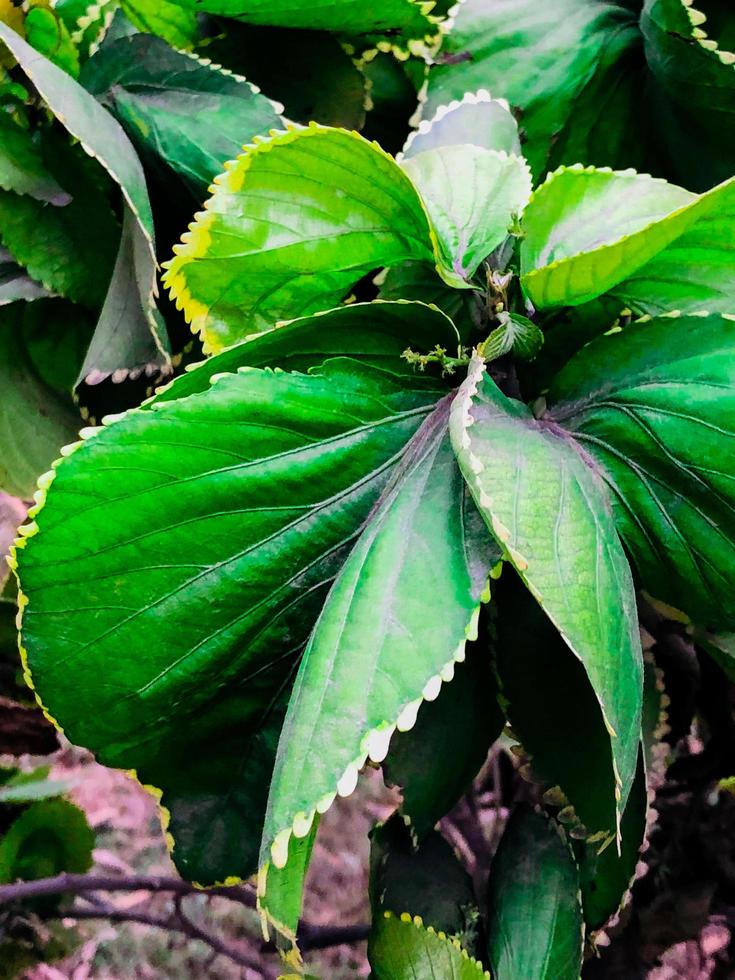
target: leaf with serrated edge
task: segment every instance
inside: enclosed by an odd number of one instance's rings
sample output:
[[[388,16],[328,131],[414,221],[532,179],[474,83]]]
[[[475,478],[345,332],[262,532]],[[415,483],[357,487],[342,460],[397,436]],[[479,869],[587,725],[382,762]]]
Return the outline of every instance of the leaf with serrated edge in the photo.
[[[0,38],[12,53],[49,108],[70,134],[80,141],[86,152],[100,163],[120,187],[127,206],[135,217],[134,234],[140,241],[139,251],[148,253],[145,286],[140,297],[147,327],[155,349],[155,365],[163,369],[171,367],[167,338],[158,319],[154,316],[157,267],[153,221],[144,174],[139,160],[122,127],[102,106],[73,79],[38,53],[6,25],[0,23]],[[136,357],[117,367],[128,369],[147,366]],[[150,342],[146,336],[141,346],[146,349]],[[130,345],[134,351],[137,345]]]
[[[388,911],[374,922],[368,945],[368,955],[375,980],[433,980],[440,977],[444,980],[490,980],[490,973],[464,950],[457,940],[434,930],[431,926],[425,927],[420,917],[401,912],[399,917]]]
[[[455,100],[447,105],[439,106],[431,119],[422,119],[406,141],[401,158],[408,159],[426,150],[465,144],[521,156],[521,147],[517,124],[506,101],[501,99],[492,99],[486,90],[481,89],[474,93],[466,93],[461,100]]]
[[[628,126],[609,124],[610,113],[617,119],[640,84],[634,65],[639,61],[640,34],[635,15],[613,0],[492,0],[466,0],[450,10],[450,20],[444,24],[442,46],[430,70],[424,115],[429,117],[437,107],[482,86],[521,110],[521,125],[527,136],[526,150],[535,178],[541,178],[549,166],[579,161],[628,165],[637,150]],[[600,89],[599,101],[588,94]]]
[[[304,653],[282,734],[271,786],[260,860],[263,890],[267,890],[267,868],[287,864],[291,836],[300,837],[307,831],[316,812],[326,812],[337,794],[348,797],[355,788],[359,771],[368,757],[377,763],[385,758],[393,732],[411,729],[422,701],[437,698],[443,682],[451,681],[455,663],[465,658],[465,643],[476,636],[480,602],[488,596],[486,580],[496,554],[492,541],[467,534],[465,489],[449,443],[447,428],[450,395],[443,399],[412,440],[398,474],[366,526],[334,584]]]
[[[578,980],[582,965],[583,925],[578,872],[572,853],[560,829],[542,814],[523,808],[517,811],[508,823],[490,871],[490,883],[488,931],[488,950],[494,980],[519,980],[525,978],[536,980]]]
[[[627,281],[632,279],[630,300],[645,311],[647,302],[664,303],[668,288],[656,279],[660,271],[673,261],[693,264],[691,276],[684,274],[672,293],[672,300],[688,309],[697,308],[705,294],[722,301],[717,291],[728,287],[718,282],[724,260],[720,254],[730,248],[729,224],[717,222],[717,210],[735,211],[735,177],[699,197],[665,181],[644,175],[578,166],[556,170],[534,193],[523,216],[524,237],[521,248],[522,286],[537,308],[581,304],[611,290],[625,300]],[[696,254],[701,245],[710,250],[710,254]],[[706,234],[714,230],[717,237],[710,241]]]
[[[443,272],[443,276],[451,285],[464,286],[484,259],[507,238],[513,216],[522,213],[531,195],[531,176],[526,163],[519,157],[470,145],[456,145],[427,149],[403,161],[401,165],[413,182],[423,199],[437,234],[443,267],[453,273]]]
[[[639,322],[624,330],[598,339],[574,357],[553,382],[548,400],[550,419],[568,429],[593,459],[610,488],[616,523],[637,568],[642,585],[651,595],[683,611],[698,622],[724,631],[735,628],[735,484],[733,480],[732,447],[735,430],[735,366],[732,354],[735,337],[734,318],[715,316],[663,317]]]
[[[138,33],[104,46],[85,66],[80,80],[118,119],[138,149],[162,161],[183,179],[200,201],[214,177],[222,171],[225,163],[241,152],[243,143],[283,123],[273,103],[242,78],[191,55],[174,50],[160,38]]]
[[[46,288],[31,277],[24,268],[15,261],[9,251],[0,246],[0,307],[18,301],[24,301],[28,302],[51,295]]]
[[[576,656],[583,662],[601,708],[612,744],[618,814],[622,813],[635,774],[640,728],[642,688],[642,660],[632,576],[613,522],[605,485],[562,428],[536,420],[525,406],[504,396],[486,372],[482,359],[476,353],[452,409],[452,441],[462,470],[479,509],[510,560]]]
[[[141,780],[161,787],[176,845],[174,856],[183,875],[206,883],[254,872],[268,784],[283,710],[295,666],[331,582],[411,437],[444,389],[429,379],[398,376],[339,358],[312,376],[247,368],[215,378],[211,387],[192,396],[132,411],[85,436],[41,482],[37,505],[17,549],[23,607],[22,641],[39,696],[75,742],[92,748],[107,765],[136,769]]]

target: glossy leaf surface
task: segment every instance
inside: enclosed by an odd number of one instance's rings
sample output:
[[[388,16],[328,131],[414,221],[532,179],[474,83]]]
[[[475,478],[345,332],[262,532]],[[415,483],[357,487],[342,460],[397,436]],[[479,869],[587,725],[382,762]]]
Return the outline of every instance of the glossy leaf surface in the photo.
[[[136,769],[141,780],[162,787],[181,872],[204,883],[253,872],[276,740],[293,670],[330,584],[409,440],[437,397],[420,378],[414,381],[339,360],[325,374],[312,376],[251,369],[223,376],[199,394],[132,412],[92,436],[59,465],[46,504],[35,520],[40,531],[19,554],[22,586],[29,603],[24,616],[23,639],[39,695],[76,743],[90,746],[107,764]]]
[[[423,119],[416,130],[410,134],[403,151],[403,158],[408,159],[427,150],[448,146],[471,145],[485,149],[505,152],[512,155],[521,156],[521,147],[517,123],[506,102],[491,98],[486,90],[481,89],[475,93],[468,93],[446,105],[439,106],[431,118]]]
[[[484,519],[523,580],[585,668],[601,708],[611,740],[619,813],[624,806],[635,774],[640,726],[642,683],[642,661],[632,577],[615,527],[604,483],[587,464],[571,439],[559,428],[537,421],[523,404],[506,398],[489,376],[476,354],[454,404],[452,415],[452,441],[463,472]]]
[[[414,919],[407,913],[396,916],[386,911],[374,924],[368,947],[368,956],[376,980],[435,980],[438,976],[445,980],[489,980],[490,974],[462,948],[459,942],[429,927],[425,928],[420,918]]]
[[[617,525],[636,564],[644,589],[705,625],[729,631],[735,623],[732,574],[735,560],[735,503],[732,474],[732,441],[735,430],[735,377],[732,354],[735,326],[732,319],[715,315],[707,317],[658,318],[599,339],[572,359],[553,384],[549,401],[551,418],[569,429],[598,465],[611,490]]]

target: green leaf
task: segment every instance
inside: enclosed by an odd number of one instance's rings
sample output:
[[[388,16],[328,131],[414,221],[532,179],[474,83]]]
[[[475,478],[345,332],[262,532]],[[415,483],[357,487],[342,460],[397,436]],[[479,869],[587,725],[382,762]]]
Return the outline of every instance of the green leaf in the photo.
[[[67,800],[55,799],[36,802],[21,814],[12,824],[0,841],[0,883],[6,884],[18,880],[31,880],[53,876],[62,872],[81,873],[88,871],[91,866],[94,835],[82,811]]]
[[[46,289],[32,278],[13,258],[8,250],[0,246],[0,307],[18,301],[30,302],[50,295]]]
[[[479,325],[483,306],[483,297],[479,291],[471,290],[458,290],[448,285],[438,274],[435,267],[428,262],[408,261],[392,267],[376,279],[380,289],[379,298],[386,300],[404,300],[421,301],[435,305],[451,318],[465,344]]]
[[[456,663],[465,659],[465,641],[476,637],[479,608],[496,551],[487,537],[478,533],[473,508],[452,452],[447,429],[450,395],[443,399],[414,436],[399,467],[337,577],[304,653],[283,728],[271,785],[259,865],[283,867],[287,861],[291,836],[303,837],[317,812],[324,813],[336,797],[351,795],[367,758],[379,763],[386,757],[392,733],[413,728],[421,702],[438,697],[442,683],[451,681]]]
[[[240,154],[243,143],[281,123],[273,104],[243,79],[187,54],[175,50],[159,37],[136,33],[103,47],[85,66],[81,81],[118,119],[140,152],[167,165],[186,183],[199,202],[214,177],[223,170],[224,163]]]
[[[489,954],[494,980],[517,980],[528,977],[537,980],[579,980],[582,963],[583,927],[579,895],[579,878],[572,854],[559,829],[544,816],[526,809],[519,809],[507,826],[490,871]]]
[[[120,187],[126,204],[135,220],[133,226],[134,248],[138,273],[136,278],[141,286],[140,301],[146,326],[146,336],[137,339],[130,347],[134,351],[155,348],[155,364],[164,369],[170,366],[167,338],[161,320],[154,314],[157,285],[157,268],[153,220],[142,166],[122,127],[102,106],[73,79],[35,51],[7,26],[0,23],[0,38],[12,53],[51,111],[73,137],[79,140],[87,153],[96,159]],[[126,329],[133,331],[143,321],[136,312],[126,324]],[[118,364],[117,368],[134,369],[145,366],[139,363]],[[131,309],[137,305],[137,301],[129,304]]]
[[[377,267],[412,257],[433,261],[428,221],[413,185],[390,157],[355,134],[313,125],[306,129],[293,129],[251,146],[215,183],[215,190],[168,265],[164,280],[195,331],[202,335],[205,351],[215,352],[267,327],[279,319],[311,313],[339,302],[353,282]]]
[[[490,975],[477,960],[471,958],[456,939],[452,939],[430,927],[424,928],[420,917],[412,918],[407,912],[398,917],[386,911],[374,924],[369,940],[368,955],[375,980],[434,980],[440,976],[443,980],[490,980]]]
[[[703,302],[714,310],[727,311],[735,301],[735,282],[727,264],[730,222],[735,215],[735,177],[700,197],[659,179],[633,173],[618,173],[579,166],[558,170],[534,193],[523,217],[524,236],[521,252],[522,285],[533,303],[540,308],[584,303],[612,289],[622,302],[630,302],[640,313],[674,307],[687,311],[699,310]]]
[[[416,847],[411,832],[399,815],[394,814],[386,823],[375,827],[371,834],[370,871],[370,893],[373,918],[378,919],[386,909],[397,915],[407,912],[420,918],[435,929],[457,937],[470,952],[479,915],[471,878],[460,863],[453,849],[440,833],[432,831]]]
[[[23,639],[37,692],[74,742],[89,747],[108,765],[136,769],[141,781],[161,787],[176,845],[174,855],[182,874],[205,883],[253,873],[276,744],[293,672],[328,589],[410,439],[438,396],[431,384],[338,358],[312,376],[247,368],[219,377],[202,393],[133,411],[91,435],[60,463],[18,558],[24,601]],[[209,379],[207,364],[198,369]]]
[[[436,344],[450,351],[458,346],[459,339],[450,319],[437,310],[423,303],[388,302],[377,301],[343,306],[308,317],[293,320],[255,336],[197,365],[156,393],[155,402],[183,397],[206,389],[214,375],[235,371],[242,366],[261,367],[277,367],[286,370],[305,372],[332,357],[347,357],[393,373],[414,377],[416,369],[400,356],[407,348],[431,350]]]
[[[504,152],[510,155],[521,156],[521,148],[517,123],[505,101],[491,98],[487,90],[481,89],[475,93],[468,92],[460,100],[456,100],[447,105],[439,106],[431,119],[423,119],[416,130],[410,134],[403,151],[403,158],[407,159],[427,150],[446,146],[471,145],[486,149]]]
[[[288,950],[296,947],[296,935],[302,908],[302,901],[305,881],[319,824],[319,819],[317,815],[307,835],[297,841],[291,851],[290,858],[284,868],[274,870],[268,877],[268,887],[266,892],[264,876],[259,876],[258,881],[257,906],[265,932],[269,933],[268,925],[274,926],[273,942],[286,954],[284,959],[289,960]]]
[[[77,78],[79,74],[79,56],[63,19],[51,9],[38,6],[30,9],[26,15],[24,23],[25,36],[28,43],[71,77]]]
[[[730,140],[722,138],[732,124],[732,107],[735,96],[735,38],[732,27],[732,12],[727,4],[704,0],[691,4],[678,0],[645,0],[640,22],[644,40],[646,60],[656,82],[654,112],[659,112],[657,132],[670,166],[686,186],[704,190],[731,176],[735,168],[735,153]]]
[[[48,778],[48,767],[26,773],[20,772],[3,781],[0,787],[0,804],[26,804],[46,799],[57,797],[67,792],[72,786],[69,780],[57,780]]]
[[[525,406],[504,396],[485,370],[482,360],[476,354],[452,410],[452,440],[461,468],[484,519],[527,586],[585,668],[600,705],[612,745],[618,813],[624,808],[635,773],[640,733],[642,682],[642,660],[632,576],[615,527],[604,482],[587,464],[577,446],[559,426],[536,420]]]
[[[420,707],[416,724],[410,731],[395,733],[382,768],[386,782],[402,788],[401,814],[419,838],[427,834],[442,817],[452,809],[483,766],[490,748],[504,729],[505,717],[497,702],[497,683],[480,629],[481,639],[468,645],[465,663],[456,664],[453,681],[443,687],[436,701],[426,702]],[[401,910],[420,914],[435,926],[439,924],[418,909],[407,906]],[[481,524],[474,532],[480,535],[487,533]],[[480,524],[479,514],[472,517]]]
[[[718,665],[729,679],[735,682],[735,633],[730,633],[715,635],[703,630],[696,630],[693,635],[696,645],[706,652]]]
[[[68,204],[71,198],[44,166],[40,150],[31,133],[23,128],[6,112],[0,112],[0,188],[20,194],[26,194],[38,200],[60,206]]]
[[[531,0],[467,0],[457,8],[430,73],[425,112],[430,116],[436,108],[482,87],[520,109],[529,162],[536,178],[559,163],[585,162],[628,166],[636,160],[637,148],[629,127],[621,124],[636,103],[641,84],[640,34],[634,13],[613,0],[550,0],[542,5]]]
[[[537,356],[544,343],[544,335],[538,326],[528,318],[516,313],[509,313],[504,311],[497,315],[500,325],[491,332],[483,343],[482,350],[486,361],[491,361],[512,352],[521,360],[531,360]]]
[[[732,356],[735,325],[731,318],[716,315],[700,317],[662,317],[632,325],[623,331],[600,338],[577,355],[558,376],[549,395],[549,420],[570,430],[600,470],[610,489],[618,528],[635,563],[642,585],[648,592],[713,629],[727,631],[735,628],[735,602],[731,570],[735,567],[735,495],[732,471],[732,440],[735,433],[735,375]]]
[[[523,211],[531,194],[531,175],[524,160],[502,152],[465,144],[428,149],[404,159],[401,165],[412,181],[423,199],[437,234],[441,259],[440,272],[450,285],[464,286],[487,256],[507,238],[513,217]]]
[[[327,32],[295,30],[254,26],[229,22],[225,35],[207,41],[200,51],[208,57],[243,76],[284,105],[281,110],[289,120],[304,123],[312,121],[347,129],[362,130],[369,101],[365,76],[335,36]]]
[[[102,303],[113,266],[119,229],[104,191],[90,182],[90,168],[95,167],[78,148],[70,146],[61,134],[50,132],[45,134],[43,146],[44,161],[51,173],[73,196],[71,202],[57,208],[31,197],[0,191],[0,237],[16,261],[27,269],[29,275],[47,290],[90,308]]]
[[[376,0],[368,5],[358,0],[317,0],[311,3],[304,0],[175,0],[185,8],[242,20],[249,23],[277,27],[319,29],[350,35],[369,33],[400,33],[407,38],[422,38],[436,34],[436,24],[426,13],[430,5],[414,0]]]
[[[362,133],[365,138],[377,141],[386,151],[395,154],[402,150],[410,126],[409,121],[416,109],[417,92],[410,75],[412,61],[399,61],[392,51],[388,52],[378,50],[374,57],[364,60],[361,67],[370,87],[370,106]]]
[[[157,36],[175,48],[188,49],[193,47],[199,36],[198,20],[196,11],[184,9],[181,5],[171,0],[120,0],[120,8],[129,21],[141,32]]]
[[[0,308],[0,385],[3,395],[0,405],[0,489],[24,499],[32,498],[38,477],[47,470],[63,445],[75,438],[81,421],[70,397],[64,397],[43,382],[32,364],[23,336],[22,321],[23,303]]]

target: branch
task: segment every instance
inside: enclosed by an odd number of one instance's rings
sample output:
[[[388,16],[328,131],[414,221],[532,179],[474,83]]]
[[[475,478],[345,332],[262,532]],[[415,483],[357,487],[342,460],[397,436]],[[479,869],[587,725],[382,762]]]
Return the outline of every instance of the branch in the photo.
[[[0,905],[14,901],[61,893],[78,894],[93,891],[105,891],[109,892],[146,890],[153,892],[168,892],[181,896],[193,894],[224,897],[250,908],[255,908],[256,900],[253,886],[247,883],[242,885],[201,888],[179,878],[149,875],[115,875],[77,874],[63,873],[53,877],[21,882],[0,886]]]
[[[339,945],[350,945],[367,940],[371,927],[367,924],[359,924],[344,926],[319,926],[306,922],[302,922],[299,928],[298,935],[299,948],[304,952],[324,949]]]

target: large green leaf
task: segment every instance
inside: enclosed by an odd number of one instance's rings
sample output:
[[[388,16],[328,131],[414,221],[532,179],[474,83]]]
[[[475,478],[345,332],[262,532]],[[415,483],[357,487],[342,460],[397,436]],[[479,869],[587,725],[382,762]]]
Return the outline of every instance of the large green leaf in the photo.
[[[541,814],[522,808],[513,816],[506,829],[490,871],[489,954],[494,980],[519,980],[523,978],[538,980],[579,980],[582,963],[583,929],[578,872],[571,852],[559,829]]]
[[[90,182],[90,171],[96,166],[59,133],[46,133],[43,145],[44,160],[48,169],[74,197],[63,206],[55,207],[29,196],[0,191],[0,237],[17,261],[27,269],[32,278],[43,285],[47,290],[93,309],[102,303],[113,266],[119,230],[104,189]]]
[[[653,110],[657,115],[657,133],[670,168],[686,186],[704,190],[731,176],[735,168],[735,149],[726,135],[732,127],[735,101],[735,36],[731,6],[720,0],[697,0],[696,4],[678,0],[645,0],[640,20],[648,65],[655,81]]]
[[[452,410],[452,439],[459,463],[484,519],[524,581],[584,667],[600,705],[612,747],[618,813],[622,812],[635,774],[640,734],[642,683],[642,659],[632,578],[613,520],[605,486],[599,475],[588,465],[572,439],[559,426],[535,419],[525,406],[504,396],[489,376],[481,360],[476,354]]]
[[[23,303],[0,308],[0,385],[3,395],[0,405],[0,488],[15,496],[28,499],[33,495],[38,477],[47,470],[63,445],[74,439],[81,421],[70,397],[64,397],[44,383],[33,366],[23,336],[22,321]]]
[[[128,20],[140,31],[161,38],[178,49],[190,49],[199,37],[198,20],[196,10],[187,9],[172,0],[119,0],[120,8]]]
[[[153,221],[143,170],[135,151],[119,123],[76,81],[33,49],[6,25],[0,23],[0,38],[16,58],[48,107],[73,137],[79,140],[87,153],[96,159],[120,187],[127,207],[132,212],[136,254],[138,258],[135,278],[140,288],[140,295],[128,305],[132,314],[125,324],[128,340],[125,362],[118,364],[117,368],[132,369],[143,368],[151,364],[164,368],[170,366],[168,342],[162,322],[155,314],[156,276],[157,270]],[[144,336],[139,331],[142,322],[147,327]],[[142,318],[137,310],[138,301],[144,312]],[[108,320],[101,325],[106,329]]]
[[[432,114],[438,106],[463,97],[465,92],[485,88],[521,110],[521,125],[527,137],[527,156],[536,177],[560,163],[586,162],[627,166],[637,158],[637,147],[629,128],[640,87],[642,62],[641,41],[635,14],[616,0],[549,0],[540,4],[532,0],[465,0],[455,11],[435,64],[430,71],[425,113]]]
[[[421,706],[415,726],[408,731],[395,734],[383,766],[386,782],[400,787],[402,792],[401,815],[418,837],[425,836],[462,796],[485,762],[489,749],[502,732],[506,718],[498,703],[498,686],[481,628],[478,642],[468,644],[466,661],[456,665],[452,682],[443,686],[438,698]],[[486,533],[478,515],[478,534]],[[407,907],[401,910],[423,914],[420,909]]]
[[[435,700],[443,682],[451,682],[455,663],[465,658],[465,642],[476,637],[479,608],[496,551],[487,536],[479,533],[474,510],[452,452],[447,429],[450,396],[445,397],[419,429],[391,483],[357,541],[334,584],[305,650],[285,721],[271,783],[260,862],[282,868],[288,860],[291,836],[303,837],[317,812],[325,812],[338,794],[346,797],[354,791],[360,770],[368,758],[378,763],[386,757],[392,733],[413,728],[422,700]]]
[[[235,372],[240,366],[265,367],[271,366],[293,371],[305,371],[331,357],[345,356],[397,374],[415,376],[415,368],[400,356],[407,349],[430,350],[435,344],[453,352],[460,341],[452,322],[435,308],[420,302],[392,302],[374,301],[343,306],[308,317],[293,320],[255,336],[196,366],[157,392],[155,402],[177,398],[207,389],[211,378],[220,373]]]
[[[241,78],[173,48],[160,38],[144,34],[135,34],[105,46],[86,64],[81,81],[120,121],[133,142],[141,152],[166,164],[185,181],[199,202],[214,177],[223,170],[224,163],[238,155],[244,143],[280,124],[280,118],[272,102]]]
[[[443,274],[452,285],[464,286],[480,264],[508,235],[512,219],[523,211],[531,194],[531,176],[525,161],[518,157],[472,145],[465,144],[435,147],[404,159],[401,165],[413,182],[423,199],[437,234],[442,265],[454,275]]]
[[[735,323],[731,318],[714,315],[702,317],[661,318],[635,324],[619,333],[600,338],[572,359],[553,384],[549,399],[549,419],[570,430],[596,464],[610,487],[617,524],[637,567],[643,585],[652,595],[681,609],[702,624],[727,631],[735,626],[735,593],[732,573],[735,566],[735,488],[731,448],[735,433],[735,372],[732,354],[735,337]]]
[[[332,32],[353,35],[365,33],[400,32],[408,38],[420,38],[433,35],[437,30],[435,22],[426,15],[431,6],[418,0],[380,0],[367,4],[359,0],[261,0],[176,0],[182,7],[238,19],[254,24],[293,28],[324,29]]]
[[[136,769],[142,781],[161,786],[176,843],[175,857],[183,874],[207,882],[253,872],[280,722],[298,658],[331,582],[410,439],[438,396],[433,382],[399,376],[340,358],[311,376],[250,368],[215,378],[211,387],[187,398],[157,402],[93,433],[57,467],[47,498],[18,556],[25,608],[22,638],[38,693],[74,741],[91,747],[106,764]],[[288,327],[280,331],[287,347]],[[198,369],[209,379],[207,364]]]
[[[387,910],[374,923],[369,942],[368,953],[375,980],[469,980],[490,980],[490,973],[464,950],[458,940],[447,937],[444,933],[435,931],[431,926],[425,928],[421,919],[406,913],[396,916]]]
[[[59,206],[70,203],[70,196],[44,167],[40,150],[30,131],[24,129],[5,112],[0,112],[0,188],[20,194],[27,194],[35,199]]]
[[[735,178],[700,196],[646,175],[585,168],[581,166],[555,171],[534,194],[524,214],[521,262],[523,287],[538,308],[581,304],[611,290],[642,313],[674,308],[694,312],[704,304],[713,310],[728,311],[735,303],[735,283],[728,256],[731,245],[730,227],[735,215]]]
[[[73,78],[78,78],[80,65],[78,51],[73,42],[63,18],[50,8],[40,5],[29,8],[24,21],[25,38],[30,45]]]
[[[284,318],[313,312],[337,303],[358,278],[377,267],[410,257],[433,261],[428,220],[413,185],[391,157],[353,133],[313,125],[306,129],[294,129],[251,146],[216,182],[215,191],[168,265],[164,280],[195,331],[201,334],[206,351],[217,351]]]

